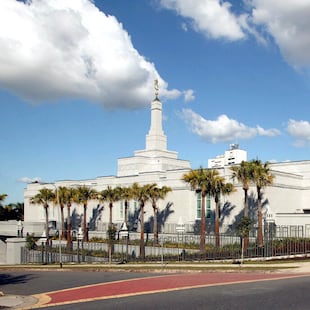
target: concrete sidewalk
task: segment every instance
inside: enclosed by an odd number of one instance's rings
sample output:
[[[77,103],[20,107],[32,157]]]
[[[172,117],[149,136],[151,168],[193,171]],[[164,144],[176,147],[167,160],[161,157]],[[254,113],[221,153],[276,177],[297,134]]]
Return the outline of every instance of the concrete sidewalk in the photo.
[[[37,303],[37,299],[32,296],[9,295],[8,295],[5,295],[1,296],[0,297],[0,309],[4,308],[15,309],[22,309],[30,306],[36,303]],[[1,291],[0,294],[1,295]]]

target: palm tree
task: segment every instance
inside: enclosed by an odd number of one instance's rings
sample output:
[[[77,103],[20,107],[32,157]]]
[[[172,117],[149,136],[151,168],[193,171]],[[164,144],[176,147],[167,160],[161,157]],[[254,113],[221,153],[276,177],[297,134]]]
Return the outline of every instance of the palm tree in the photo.
[[[145,258],[145,254],[144,235],[144,210],[145,204],[149,199],[150,201],[150,193],[157,185],[156,183],[150,184],[148,184],[141,186],[137,183],[132,184],[132,197],[137,201],[138,201],[140,209],[140,222],[141,226],[140,237],[140,256],[143,260]]]
[[[56,203],[58,203],[60,207],[61,215],[61,226],[62,228],[61,239],[64,239],[65,235],[64,215],[64,209],[66,202],[66,194],[67,188],[65,187],[58,187],[55,194],[56,196]]]
[[[76,202],[77,202],[83,205],[83,241],[86,242],[88,237],[87,230],[87,210],[88,202],[93,199],[96,199],[98,195],[97,191],[94,190],[87,186],[84,185],[82,186],[77,187],[75,192],[76,194]]]
[[[121,188],[119,187],[113,188],[109,186],[99,194],[99,197],[103,200],[108,202],[109,206],[109,221],[108,230],[110,233],[114,231],[113,220],[112,213],[113,207],[113,203],[120,200],[121,198]],[[110,240],[109,241],[109,250],[108,248],[109,256],[109,260],[111,264],[111,262],[113,249],[112,251],[112,244],[113,240]],[[110,234],[110,239],[111,239],[111,235]]]
[[[11,203],[6,206],[6,207],[10,208],[11,211],[9,217],[10,215],[10,219],[15,220],[19,220],[23,221],[24,217],[24,203],[18,202],[16,203]]]
[[[132,198],[132,189],[129,187],[123,187],[121,191],[121,197],[124,201],[124,222],[126,225],[127,228],[128,226],[128,204],[129,202]]]
[[[165,199],[166,195],[173,190],[171,188],[167,186],[163,186],[162,188],[156,187],[152,188],[150,192],[150,199],[152,203],[153,213],[154,220],[153,224],[154,244],[158,244],[158,232],[157,213],[158,213],[157,202],[160,199]]]
[[[67,188],[64,194],[64,202],[66,203],[67,209],[67,237],[66,235],[67,241],[67,247],[68,249],[72,249],[71,227],[71,207],[73,202],[75,202],[76,198],[76,189],[72,188]]]
[[[0,194],[0,204],[4,201],[7,196],[7,194]]]
[[[201,209],[201,213],[200,234],[200,251],[202,255],[206,251],[205,246],[206,222],[205,205],[205,199],[207,194],[210,190],[210,187],[208,175],[208,170],[201,167],[198,169],[194,170],[192,169],[187,173],[182,176],[182,180],[190,185],[191,189],[196,191],[196,193],[201,193],[202,204]]]
[[[252,180],[255,185],[257,190],[258,208],[257,213],[258,211],[258,245],[259,247],[263,247],[263,240],[262,219],[262,192],[261,192],[264,187],[272,185],[275,176],[272,174],[269,168],[269,163],[267,162],[263,163],[259,160],[253,160],[251,162],[253,166],[253,171]]]
[[[112,211],[113,207],[113,204],[121,199],[121,188],[119,187],[113,188],[110,186],[108,186],[105,190],[101,191],[100,195],[99,195],[103,200],[108,202],[109,206],[109,225],[110,227],[113,223],[113,219],[112,217],[113,213]]]
[[[244,216],[245,218],[249,218],[248,194],[248,191],[251,184],[252,178],[253,172],[252,174],[253,168],[251,163],[246,161],[243,161],[238,165],[230,167],[230,169],[232,172],[232,178],[235,179],[242,184],[242,186],[244,193]],[[248,236],[244,236],[244,249],[246,250],[248,246]]]
[[[227,195],[234,191],[234,187],[232,183],[225,183],[225,178],[220,176],[219,177],[219,172],[217,170],[211,169],[213,170],[209,170],[209,174],[208,176],[210,184],[210,191],[208,194],[213,197],[214,197],[215,201],[215,226],[216,246],[218,247],[220,246],[219,229],[219,201],[220,195]]]
[[[244,238],[247,237],[248,237],[252,222],[249,218],[245,217],[243,217],[238,221],[237,226],[237,228],[238,232],[242,239],[241,259],[241,263],[243,263],[244,253]]]
[[[52,202],[52,204],[55,200],[55,194],[53,190],[47,188],[43,188],[38,191],[40,192],[30,199],[30,203],[35,204],[39,204],[43,205],[45,212],[45,229],[47,241],[46,242],[48,245],[49,235],[49,220],[48,215],[49,203]]]

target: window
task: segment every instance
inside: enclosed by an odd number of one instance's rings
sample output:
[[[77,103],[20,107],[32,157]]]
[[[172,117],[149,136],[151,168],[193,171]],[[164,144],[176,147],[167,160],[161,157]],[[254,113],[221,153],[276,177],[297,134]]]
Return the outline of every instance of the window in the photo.
[[[197,206],[196,211],[197,209],[196,216],[199,220],[201,217],[201,208],[202,204],[201,193],[202,192],[197,193]]]
[[[211,201],[209,193],[207,196],[206,194],[206,218],[211,218]]]
[[[120,206],[120,218],[123,219],[124,215],[124,201],[121,201]]]
[[[201,192],[198,192],[197,195],[197,202],[196,215],[197,219],[199,219],[201,218],[202,204],[202,199]],[[207,194],[205,199],[206,199],[205,203],[206,213],[205,211],[206,217],[207,218],[211,218],[211,201],[210,196],[211,195]]]

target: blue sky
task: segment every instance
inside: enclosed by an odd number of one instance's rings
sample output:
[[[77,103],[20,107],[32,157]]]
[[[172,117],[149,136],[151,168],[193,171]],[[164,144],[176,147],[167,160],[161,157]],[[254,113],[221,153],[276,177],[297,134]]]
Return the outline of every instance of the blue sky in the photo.
[[[6,203],[22,201],[26,182],[37,180],[48,182],[60,180],[80,180],[117,174],[117,158],[132,156],[134,151],[145,148],[145,139],[150,123],[150,104],[154,97],[154,79],[158,77],[164,116],[163,128],[168,138],[168,149],[179,152],[179,158],[190,160],[192,168],[207,166],[208,159],[224,153],[231,143],[237,143],[248,152],[248,159],[258,158],[265,161],[309,160],[310,130],[309,100],[310,96],[310,0],[246,0],[242,1],[194,0],[44,0],[24,1],[0,0],[0,103],[1,111],[0,134],[0,193],[8,194]]]

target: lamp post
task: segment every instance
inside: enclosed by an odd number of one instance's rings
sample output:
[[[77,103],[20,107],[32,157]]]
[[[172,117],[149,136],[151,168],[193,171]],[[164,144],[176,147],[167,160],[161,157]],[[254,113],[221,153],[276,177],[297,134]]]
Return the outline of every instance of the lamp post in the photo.
[[[22,232],[21,234],[22,228],[22,223],[20,219],[17,224],[17,237],[22,237]]]
[[[185,224],[184,224],[182,219],[180,216],[178,223],[177,222],[176,228],[178,235],[178,242],[179,240],[179,233],[181,233],[182,239],[181,238],[182,246],[181,258],[183,261],[185,257],[184,252],[185,254],[183,239],[183,235],[185,231]],[[179,258],[180,258],[179,252],[178,254]]]
[[[45,229],[42,234],[40,239],[41,243],[41,260],[42,264],[44,264],[46,260],[47,256],[47,253],[45,253],[45,260],[44,258],[44,254],[46,247],[47,238],[46,236]]]
[[[127,227],[126,222],[124,222],[121,227],[121,228],[119,232],[119,236],[121,237],[122,241],[122,263],[127,262],[128,256],[128,240],[129,232]],[[126,241],[126,259],[124,260],[123,250],[124,240],[125,239]]]
[[[58,211],[59,229],[59,263],[61,269],[63,267],[62,258],[61,238],[62,234],[62,230],[61,213],[61,208],[59,200],[59,194],[58,187],[54,184],[51,185],[55,188],[56,196],[56,205],[60,206],[59,207]]]
[[[80,226],[78,230],[77,241],[78,239],[77,249],[78,263],[82,262],[81,261],[80,258],[79,247],[80,249],[80,244],[82,241],[82,250],[83,248],[83,232],[81,227]]]

